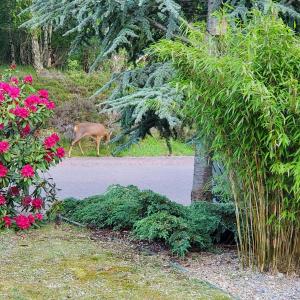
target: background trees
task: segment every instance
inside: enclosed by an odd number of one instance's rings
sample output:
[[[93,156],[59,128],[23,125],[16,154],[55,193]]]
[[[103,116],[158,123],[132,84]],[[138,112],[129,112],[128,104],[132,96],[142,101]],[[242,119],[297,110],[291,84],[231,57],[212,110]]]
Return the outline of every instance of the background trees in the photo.
[[[32,4],[32,0],[3,0],[0,4],[0,34],[1,38],[0,61],[3,63],[16,63],[26,65],[33,65],[38,71],[45,67],[50,67],[54,64],[59,65],[64,61],[57,61],[62,55],[65,61],[70,45],[70,39],[64,39],[64,42],[60,41],[60,45],[57,44],[61,32],[57,31],[53,33],[53,27],[51,22],[33,29],[20,28],[20,25],[32,17],[32,13],[29,9],[25,13],[21,13]]]

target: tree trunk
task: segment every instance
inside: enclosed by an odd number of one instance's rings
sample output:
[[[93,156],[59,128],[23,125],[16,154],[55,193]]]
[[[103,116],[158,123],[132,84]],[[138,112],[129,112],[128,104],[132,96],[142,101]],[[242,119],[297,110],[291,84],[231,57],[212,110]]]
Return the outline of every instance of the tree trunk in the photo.
[[[201,156],[200,145],[196,142],[196,146],[194,162],[194,169],[193,186],[192,190],[191,197],[192,202],[200,200],[212,201],[212,185],[213,167],[212,156],[209,150],[205,156],[206,157]],[[207,28],[209,35],[217,35],[223,34],[226,29],[227,24],[224,22],[220,23],[218,18],[212,14],[219,9],[222,2],[222,0],[208,0]],[[213,53],[213,42],[209,41],[209,37],[207,42],[211,43],[211,50]]]
[[[208,0],[208,5],[207,24],[207,30],[210,35],[214,35],[213,36],[222,34],[223,30],[223,26],[225,26],[225,22],[224,24],[219,22],[219,20],[216,16],[212,15],[220,8],[222,1],[220,0]]]
[[[221,1],[219,0],[208,0],[207,3],[207,30],[209,34],[213,35],[217,35],[218,33],[218,18],[212,14],[219,8],[221,4]]]
[[[166,137],[165,139],[168,150],[168,156],[172,156],[173,150],[172,152],[172,147],[170,139],[170,137]]]
[[[86,73],[89,73],[89,67],[90,69],[89,60],[89,50],[86,46],[83,50],[83,55],[82,59],[83,69]]]
[[[212,190],[211,192],[212,184],[212,161],[210,153],[204,157],[201,152],[200,145],[197,143],[196,145],[194,161],[194,168],[193,185],[192,189],[191,198],[192,202],[199,201],[212,201]]]
[[[12,13],[12,9],[10,1],[7,2],[8,8],[7,6],[8,12],[8,37],[9,41],[10,55],[10,60],[12,64],[14,64],[16,63],[15,50],[15,46],[13,40],[13,26]]]
[[[40,50],[40,44],[39,46],[38,36],[36,32],[32,32],[31,35],[32,52],[33,66],[36,70],[37,71],[41,71],[43,68],[42,58]]]
[[[43,59],[43,65],[48,68],[50,68],[52,63],[51,58],[51,53],[52,51],[51,46],[52,30],[52,26],[51,24],[49,25],[45,25],[43,29],[43,49],[42,53]]]

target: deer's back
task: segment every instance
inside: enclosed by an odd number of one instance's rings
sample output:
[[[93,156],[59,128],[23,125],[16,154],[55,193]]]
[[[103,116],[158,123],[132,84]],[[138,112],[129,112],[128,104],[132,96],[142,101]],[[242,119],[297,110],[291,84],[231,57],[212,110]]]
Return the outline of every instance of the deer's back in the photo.
[[[86,122],[84,123],[80,123],[74,126],[74,130],[76,133],[77,134],[82,134],[87,133],[90,135],[102,135],[106,133],[106,129],[105,129],[104,125],[103,125],[99,123],[94,123]]]

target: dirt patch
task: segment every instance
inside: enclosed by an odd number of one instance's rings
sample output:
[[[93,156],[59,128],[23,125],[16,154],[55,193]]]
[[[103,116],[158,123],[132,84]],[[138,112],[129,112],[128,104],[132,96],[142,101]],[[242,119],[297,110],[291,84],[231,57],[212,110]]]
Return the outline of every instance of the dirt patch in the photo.
[[[240,299],[251,300],[300,300],[300,280],[299,276],[293,275],[287,276],[281,273],[276,274],[262,273],[249,269],[243,269],[239,263],[238,254],[235,246],[221,246],[217,248],[215,253],[205,252],[200,253],[196,252],[189,253],[185,260],[172,255],[168,248],[162,243],[151,243],[147,241],[141,241],[133,239],[128,231],[121,232],[106,229],[102,230],[96,230],[91,232],[91,239],[117,243],[124,246],[129,247],[133,250],[148,255],[157,255],[163,260],[166,267],[171,266],[184,273],[191,278],[195,278],[206,281]]]
[[[96,240],[100,240],[106,242],[110,242],[115,241],[130,247],[133,250],[145,253],[149,255],[154,255],[156,254],[165,255],[171,258],[171,255],[168,247],[163,243],[155,242],[151,242],[138,240],[133,238],[129,231],[115,231],[107,229],[98,229],[91,231],[91,239]]]
[[[220,250],[220,254],[206,253],[207,252],[189,254],[185,262],[182,263],[188,271],[189,276],[210,282],[212,284],[220,288],[241,299],[250,300],[300,300],[300,280],[299,276],[293,275],[287,276],[281,273],[276,274],[262,273],[249,269],[243,269],[239,263],[237,251],[234,249],[224,248]]]

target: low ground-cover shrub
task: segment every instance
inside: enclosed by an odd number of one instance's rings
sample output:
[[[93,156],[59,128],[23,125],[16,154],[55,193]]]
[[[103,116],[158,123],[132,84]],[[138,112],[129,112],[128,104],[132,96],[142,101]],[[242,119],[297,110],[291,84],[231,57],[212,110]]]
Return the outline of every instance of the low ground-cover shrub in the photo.
[[[203,202],[199,202],[187,207],[173,202],[163,196],[149,190],[141,191],[137,187],[133,186],[124,187],[119,185],[112,185],[105,194],[87,198],[81,201],[71,198],[64,201],[62,207],[62,215],[73,221],[79,222],[95,228],[111,228],[117,230],[123,229],[132,230],[133,236],[139,239],[154,241],[161,241],[167,244],[174,253],[183,256],[192,247],[199,249],[210,249],[215,244],[221,241],[224,233],[230,233],[230,236],[233,240],[235,228],[235,215],[233,205],[229,203],[221,204]]]

